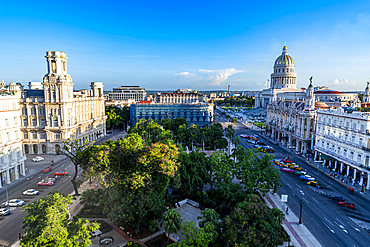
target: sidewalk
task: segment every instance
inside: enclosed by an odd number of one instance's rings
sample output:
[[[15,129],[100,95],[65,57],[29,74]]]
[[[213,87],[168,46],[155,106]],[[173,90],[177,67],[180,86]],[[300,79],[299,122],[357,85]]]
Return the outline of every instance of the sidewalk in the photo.
[[[304,247],[318,247],[322,246],[311,233],[304,224],[298,225],[299,220],[297,216],[289,209],[289,214],[285,215],[285,218],[282,225],[290,237],[291,239],[291,245]],[[268,206],[277,208],[285,212],[285,206],[280,200],[279,196],[272,193],[268,193],[264,198]],[[287,242],[285,244],[281,246],[287,246]]]

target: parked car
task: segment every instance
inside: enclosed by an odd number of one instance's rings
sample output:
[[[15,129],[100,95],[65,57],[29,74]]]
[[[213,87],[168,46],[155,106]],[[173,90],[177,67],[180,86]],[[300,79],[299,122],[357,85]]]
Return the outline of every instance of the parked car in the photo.
[[[52,167],[47,167],[43,169],[42,172],[45,172],[43,173],[48,172],[52,170]]]
[[[307,182],[307,184],[308,185],[319,188],[322,187],[316,182],[318,181],[311,181]]]
[[[0,216],[4,216],[10,214],[10,210],[6,208],[0,208]]]
[[[340,200],[339,205],[343,207],[350,208],[354,209],[355,208],[355,204],[353,202],[345,201],[341,201]]]
[[[330,194],[329,199],[337,201],[341,202],[339,201],[343,201],[347,200],[343,197],[338,195],[331,195]]]
[[[44,180],[39,182],[38,181],[37,186],[51,186],[55,183],[52,181],[48,180]]]
[[[39,191],[37,191],[33,189],[29,189],[25,191],[24,190],[23,195],[27,195],[31,196],[39,194]]]
[[[102,234],[102,233],[98,228],[98,230],[90,232],[90,234],[93,238],[94,237],[98,236]]]
[[[6,208],[8,205],[11,207],[23,206],[24,205],[24,201],[17,199],[12,199],[8,201],[10,202],[9,203],[7,202],[3,203],[5,206]]]
[[[290,168],[298,171],[302,171],[302,168],[298,165],[295,163],[291,163],[289,166]]]
[[[306,175],[308,173],[304,171],[298,171],[298,170],[294,173],[298,176]]]
[[[38,156],[32,159],[35,163],[36,162],[43,161],[45,159],[42,157]]]
[[[305,175],[301,175],[299,178],[299,179],[309,181],[314,181],[315,179],[315,178],[307,174]]]
[[[294,170],[287,168],[282,168],[279,170],[289,173],[294,173]]]
[[[60,172],[56,172],[55,171],[54,176],[63,176],[68,174],[68,172],[66,171],[62,171]]]

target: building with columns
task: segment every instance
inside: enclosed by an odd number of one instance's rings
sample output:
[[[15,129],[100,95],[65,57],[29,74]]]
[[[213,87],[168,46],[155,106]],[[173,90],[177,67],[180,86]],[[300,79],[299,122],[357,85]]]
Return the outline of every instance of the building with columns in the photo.
[[[93,141],[106,135],[106,120],[103,93],[103,82],[91,82],[90,90],[73,91],[73,85],[72,78],[67,72],[67,60],[66,53],[57,51],[47,51],[46,56],[47,66],[48,70],[41,84],[37,82],[31,82],[28,89],[23,91],[23,96],[20,103],[21,109],[21,129],[23,136],[24,153],[29,154],[51,154],[60,153],[64,141],[69,138]]]
[[[363,185],[370,190],[370,166],[369,162],[370,154],[370,113],[366,112],[347,112],[341,107],[336,109],[321,109],[317,111],[317,121],[315,146],[314,148],[316,160],[324,160],[326,165],[330,166],[333,171],[349,177],[361,186]]]
[[[298,152],[309,153],[312,148],[311,145],[312,139],[311,132],[314,132],[316,119],[315,116],[316,107],[321,107],[325,108],[329,106],[322,102],[315,102],[314,87],[313,89],[312,78],[310,84],[306,91],[304,100],[300,101],[299,99],[293,100],[277,99],[277,90],[273,87],[271,91],[272,92],[266,112],[266,132],[270,134],[274,140],[282,142],[289,147],[294,149]]]
[[[262,107],[266,109],[272,95],[272,89],[274,88],[278,98],[284,99],[289,101],[292,100],[296,100],[303,101],[306,96],[306,89],[303,88],[297,89],[297,75],[295,71],[295,66],[293,58],[287,53],[287,46],[284,46],[282,54],[275,60],[273,70],[270,76],[270,83],[269,88],[255,94],[255,107]],[[318,87],[314,89],[316,101],[324,101],[327,105],[338,106],[344,106],[358,99],[358,93],[347,93],[331,90],[326,87]]]
[[[24,161],[26,160],[26,156],[24,155],[22,143],[21,124],[20,118],[21,112],[20,104],[19,103],[21,99],[21,86],[12,82],[7,86],[4,82],[0,82],[0,110],[1,114],[0,123],[0,188],[5,185],[10,183],[19,178],[25,173],[25,168]]]

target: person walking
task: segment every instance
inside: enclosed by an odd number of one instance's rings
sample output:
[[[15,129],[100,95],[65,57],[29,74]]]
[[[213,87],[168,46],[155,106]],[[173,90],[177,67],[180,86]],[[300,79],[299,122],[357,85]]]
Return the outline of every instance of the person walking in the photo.
[[[21,240],[21,236],[22,238],[21,233],[19,233],[18,238],[19,236],[19,240]]]
[[[286,215],[289,215],[288,211],[289,209],[287,205],[286,210]]]

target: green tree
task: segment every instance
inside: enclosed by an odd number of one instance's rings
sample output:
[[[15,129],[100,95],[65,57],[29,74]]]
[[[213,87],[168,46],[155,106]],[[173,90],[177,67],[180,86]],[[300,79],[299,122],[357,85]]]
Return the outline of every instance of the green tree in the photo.
[[[190,139],[192,147],[192,150],[194,150],[194,143],[197,143],[197,141],[199,138],[199,134],[200,132],[198,126],[194,124],[191,124],[189,128],[188,127],[189,136],[190,134]]]
[[[181,214],[180,214],[174,209],[171,209],[167,210],[166,214],[163,220],[162,224],[165,230],[168,234],[167,244],[168,246],[169,238],[169,234],[174,233],[176,233],[181,227],[182,219]]]
[[[72,139],[68,138],[67,140],[63,142],[63,154],[67,156],[73,164],[75,169],[73,177],[71,179],[75,193],[75,195],[79,196],[78,189],[81,183],[81,181],[76,181],[78,170],[79,165],[85,163],[89,158],[91,148],[90,150],[87,146],[92,145],[93,142],[89,142],[88,140],[82,141],[82,139]]]
[[[72,197],[71,195],[65,196],[57,192],[51,192],[49,195],[34,202],[31,202],[25,205],[23,209],[27,212],[28,215],[24,217],[23,228],[25,229],[25,233],[21,240],[21,246],[47,247],[82,246],[91,246],[91,237],[90,232],[99,229],[99,223],[92,222],[75,217],[71,220],[69,220],[69,213],[67,209],[68,205],[71,203]]]
[[[158,142],[160,139],[163,143],[163,139],[167,138],[170,140],[174,140],[173,135],[168,132],[169,131],[166,132],[163,127],[153,120],[151,119],[147,120],[143,119],[140,119],[136,124],[134,127],[130,128],[128,133],[131,134],[136,133],[140,135],[145,141],[145,142],[152,143]]]
[[[188,134],[188,130],[185,124],[181,124],[183,125],[180,125],[178,130],[177,133],[177,141],[180,142],[181,148],[182,146],[182,142],[186,140]]]
[[[243,153],[239,152],[237,156],[239,161],[235,168],[234,175],[242,182],[240,182],[243,186],[245,191],[250,194],[257,193],[255,192],[260,191],[264,195],[272,189],[274,188],[275,184],[279,186],[280,176],[280,172],[273,166],[272,161],[273,156],[265,153],[261,153],[256,150],[246,149]]]
[[[232,141],[234,139],[235,131],[233,128],[233,127],[230,123],[226,129],[225,127],[225,136],[227,137],[228,141],[228,156],[230,156]]]
[[[212,153],[209,158],[210,162],[208,170],[210,175],[210,180],[209,182],[212,187],[214,186],[217,188],[221,187],[224,183],[228,184],[232,182],[233,177],[232,177],[235,163],[221,151],[219,151]]]
[[[127,106],[123,106],[125,107],[121,108],[117,106],[107,106],[106,105],[105,110],[107,117],[106,124],[108,129],[113,128],[126,128],[128,122],[130,118],[130,114],[129,107]]]
[[[200,219],[199,225],[200,227],[204,227],[206,223],[211,223],[215,226],[219,225],[219,223],[220,215],[213,209],[206,209],[201,211],[201,217],[200,215],[197,219],[199,220]]]
[[[209,181],[209,175],[208,170],[209,164],[209,160],[203,152],[199,152],[199,149],[188,154],[182,151],[179,156],[180,167],[179,168],[181,183],[181,188],[185,190],[191,194],[194,189],[201,190],[206,182]]]
[[[253,195],[249,200],[239,203],[231,213],[231,214],[224,218],[223,222],[224,236],[231,247],[232,246],[276,246],[280,245],[284,242],[283,235],[281,232],[281,224],[284,218],[283,212],[276,208],[270,208],[255,195]]]
[[[215,227],[211,222],[207,222],[202,228],[196,227],[195,222],[185,221],[181,227],[182,229],[182,234],[186,235],[185,236],[185,239],[181,240],[181,242],[176,243],[169,245],[171,246],[182,247],[189,247],[193,246],[200,247],[207,247],[217,239],[218,235],[217,230],[216,232]]]

